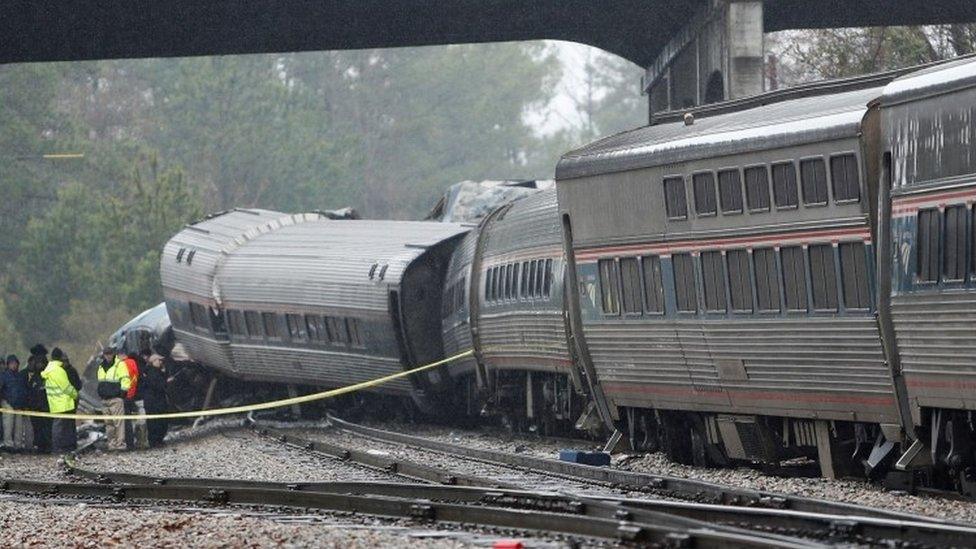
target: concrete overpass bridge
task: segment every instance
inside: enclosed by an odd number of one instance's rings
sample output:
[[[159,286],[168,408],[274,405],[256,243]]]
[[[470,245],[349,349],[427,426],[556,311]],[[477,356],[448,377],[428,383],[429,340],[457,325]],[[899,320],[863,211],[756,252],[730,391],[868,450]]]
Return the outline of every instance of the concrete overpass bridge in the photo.
[[[329,50],[543,39],[565,40],[594,46],[621,56],[647,69],[644,83],[654,112],[762,92],[763,33],[777,30],[853,26],[952,23],[976,21],[976,0],[361,0],[7,0],[0,8],[0,63]]]

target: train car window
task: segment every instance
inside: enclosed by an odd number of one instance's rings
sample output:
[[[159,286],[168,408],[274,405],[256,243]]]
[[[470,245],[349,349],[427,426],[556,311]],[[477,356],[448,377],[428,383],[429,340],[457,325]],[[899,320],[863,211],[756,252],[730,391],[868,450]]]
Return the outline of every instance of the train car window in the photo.
[[[806,275],[806,263],[802,247],[794,246],[781,248],[781,256],[783,272],[783,284],[787,311],[804,311],[808,310]]]
[[[545,264],[544,275],[544,294],[547,298],[551,296],[551,291],[553,275],[552,269],[553,267],[553,263],[552,259],[547,259]]]
[[[858,170],[857,157],[853,154],[846,154],[842,155],[831,157],[831,177],[834,200],[838,202],[843,202],[850,201],[855,202],[860,200],[859,174]]]
[[[727,252],[726,257],[728,265],[728,275],[732,307],[735,312],[753,312],[753,299],[752,284],[750,274],[750,262],[747,250],[733,250]]]
[[[512,299],[512,264],[510,263],[504,267],[505,271],[505,292],[501,296],[505,299]]]
[[[772,165],[774,199],[777,209],[790,209],[798,207],[798,192],[795,165],[791,162],[785,162]]]
[[[684,178],[679,177],[664,178],[665,201],[667,216],[669,219],[678,220],[687,218],[687,201]]]
[[[253,311],[245,311],[244,315],[245,319],[245,323],[249,337],[254,338],[260,338],[263,336],[259,314]]]
[[[360,323],[358,319],[350,318],[345,320],[349,336],[349,341],[351,346],[357,348],[364,348],[364,345],[362,336]]]
[[[321,343],[326,341],[326,333],[321,316],[315,315],[305,315],[305,321],[307,330],[310,340],[317,343]]]
[[[943,249],[943,261],[942,272],[943,280],[950,281],[960,281],[965,279],[967,268],[968,220],[968,209],[964,206],[950,206],[945,209],[945,231]]]
[[[279,337],[277,322],[277,315],[274,313],[267,313],[262,313],[262,321],[265,335],[269,338],[274,339]]]
[[[545,272],[544,274],[545,260],[536,260],[535,271],[535,278],[534,295],[540,298],[544,296],[544,284]]]
[[[780,286],[775,251],[772,247],[753,250],[753,264],[756,280],[757,304],[759,311],[781,311]]]
[[[190,302],[190,315],[192,324],[198,328],[209,330],[210,326],[207,311],[205,307],[197,303]]]
[[[516,300],[519,296],[519,288],[521,265],[520,263],[514,263],[513,267],[512,290],[512,298]]]
[[[530,297],[529,274],[529,262],[522,262],[521,267],[520,289],[520,293],[521,297],[526,298]]]
[[[642,259],[643,264],[644,286],[646,301],[646,311],[653,313],[663,313],[665,305],[663,283],[660,258],[657,256],[647,256]]]
[[[492,301],[498,301],[498,295],[500,291],[501,285],[501,275],[499,267],[491,267],[491,297]]]
[[[349,335],[347,329],[344,319],[335,317],[325,317],[328,336],[330,342],[336,344],[342,345],[348,343],[349,339]]]
[[[286,322],[288,329],[290,339],[294,341],[304,341],[308,339],[308,335],[307,328],[302,315],[294,314],[288,314],[286,317]]]
[[[493,293],[493,298],[497,301],[501,299],[504,295],[504,278],[505,270],[504,266],[497,266],[495,269]]]
[[[720,251],[702,252],[701,257],[705,302],[706,310],[710,312],[726,312],[728,307],[726,294],[726,276],[724,260]]]
[[[710,172],[693,174],[693,187],[695,199],[695,207],[696,213],[700,216],[706,216],[715,215],[717,210],[717,203],[715,181],[714,174]]]
[[[241,312],[236,310],[228,310],[227,312],[228,322],[231,334],[241,336],[246,335],[246,331],[243,316]]]
[[[971,248],[972,250],[972,265],[973,273],[976,274],[976,205],[973,208],[973,219],[972,226],[973,230],[971,234],[972,240]]]
[[[750,167],[745,169],[746,191],[746,200],[748,209],[752,212],[765,212],[770,210],[769,184],[768,173],[765,166]]]
[[[605,314],[610,314],[614,315],[619,314],[619,302],[618,289],[619,273],[618,266],[615,260],[610,259],[608,260],[599,260],[598,264],[600,277],[600,282],[602,301],[602,309]]]
[[[723,214],[733,214],[742,213],[743,209],[743,200],[741,178],[738,169],[718,171],[719,194],[721,210]]]
[[[672,256],[676,297],[677,310],[681,312],[698,312],[697,295],[697,288],[693,258],[690,254],[685,253],[683,254],[676,254]]]
[[[864,244],[860,242],[852,242],[839,244],[844,304],[847,309],[868,309],[870,305],[866,252]]]
[[[643,310],[643,302],[642,285],[639,266],[637,258],[624,258],[620,260],[621,282],[621,292],[623,312],[627,314],[640,314]]]
[[[941,216],[939,210],[935,209],[919,210],[917,220],[917,236],[916,240],[917,256],[917,266],[916,271],[918,279],[923,282],[937,282],[939,277],[939,261],[941,238]]]
[[[182,262],[183,255],[185,254],[186,250],[186,248],[180,248],[176,256],[176,262],[180,263],[181,262]]]
[[[528,280],[528,287],[526,293],[527,297],[536,297],[537,295],[536,286],[538,266],[538,260],[533,260],[528,263],[528,273],[529,271]]]
[[[484,299],[486,302],[490,301],[492,297],[493,275],[493,268],[489,268],[486,272],[484,276],[485,283],[484,290]]]
[[[811,286],[814,309],[820,311],[838,311],[838,299],[837,276],[833,245],[827,244],[821,245],[811,245],[808,250],[811,275]]]
[[[804,204],[808,206],[822,205],[826,205],[828,200],[827,191],[826,170],[824,160],[820,158],[801,160],[800,165],[800,169],[802,192]]]

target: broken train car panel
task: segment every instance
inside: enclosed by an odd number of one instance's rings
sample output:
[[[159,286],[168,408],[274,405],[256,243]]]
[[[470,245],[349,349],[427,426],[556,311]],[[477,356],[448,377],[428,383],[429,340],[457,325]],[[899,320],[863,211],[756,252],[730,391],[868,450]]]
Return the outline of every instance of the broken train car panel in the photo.
[[[874,232],[875,162],[876,119],[867,106],[882,90],[873,88],[788,100],[728,114],[645,127],[611,137],[565,155],[556,169],[559,210],[568,231],[577,269],[585,343],[606,397],[627,422],[633,439],[656,423],[660,444],[678,461],[722,461],[727,458],[775,462],[796,455],[820,455],[826,474],[832,474],[831,448],[843,444],[848,455],[879,439],[878,424],[898,438],[900,417],[875,318]]]
[[[881,98],[883,137],[883,166],[882,193],[891,194],[881,201],[885,225],[881,232],[886,253],[882,258],[882,272],[890,272],[890,310],[897,362],[893,363],[907,393],[906,401],[920,438],[898,464],[903,468],[932,464],[949,471],[964,491],[976,495],[976,424],[976,227],[976,60],[968,58],[929,68],[898,79],[886,87]]]
[[[162,276],[166,300],[177,335],[193,357],[234,377],[247,380],[334,387],[370,380],[434,361],[444,357],[439,331],[440,291],[452,250],[469,228],[456,224],[384,221],[331,221],[319,214],[291,214],[237,209],[188,227],[168,242],[162,258]],[[429,392],[451,376],[449,368],[379,385],[371,391],[412,397],[423,405]]]

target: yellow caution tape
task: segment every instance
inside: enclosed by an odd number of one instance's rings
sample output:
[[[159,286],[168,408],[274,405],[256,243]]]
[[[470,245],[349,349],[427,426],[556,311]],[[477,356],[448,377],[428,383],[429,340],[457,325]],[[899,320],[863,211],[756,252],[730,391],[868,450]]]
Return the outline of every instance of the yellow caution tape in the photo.
[[[291,406],[335,397],[384,384],[390,381],[436,368],[474,354],[472,349],[441,360],[406,371],[340,388],[303,396],[256,404],[209,410],[156,414],[130,415],[62,414],[0,408],[0,414],[59,419],[92,420],[100,421],[169,419],[192,418],[225,415],[257,411]]]

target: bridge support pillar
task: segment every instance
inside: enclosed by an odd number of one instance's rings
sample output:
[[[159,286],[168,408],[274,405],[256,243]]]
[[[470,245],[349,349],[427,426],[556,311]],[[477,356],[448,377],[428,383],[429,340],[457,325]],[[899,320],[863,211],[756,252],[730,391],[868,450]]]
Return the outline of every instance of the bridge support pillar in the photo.
[[[647,68],[644,81],[650,104],[650,113],[682,109],[761,93],[764,88],[764,33],[762,0],[712,0],[683,30],[675,35],[652,65]]]

